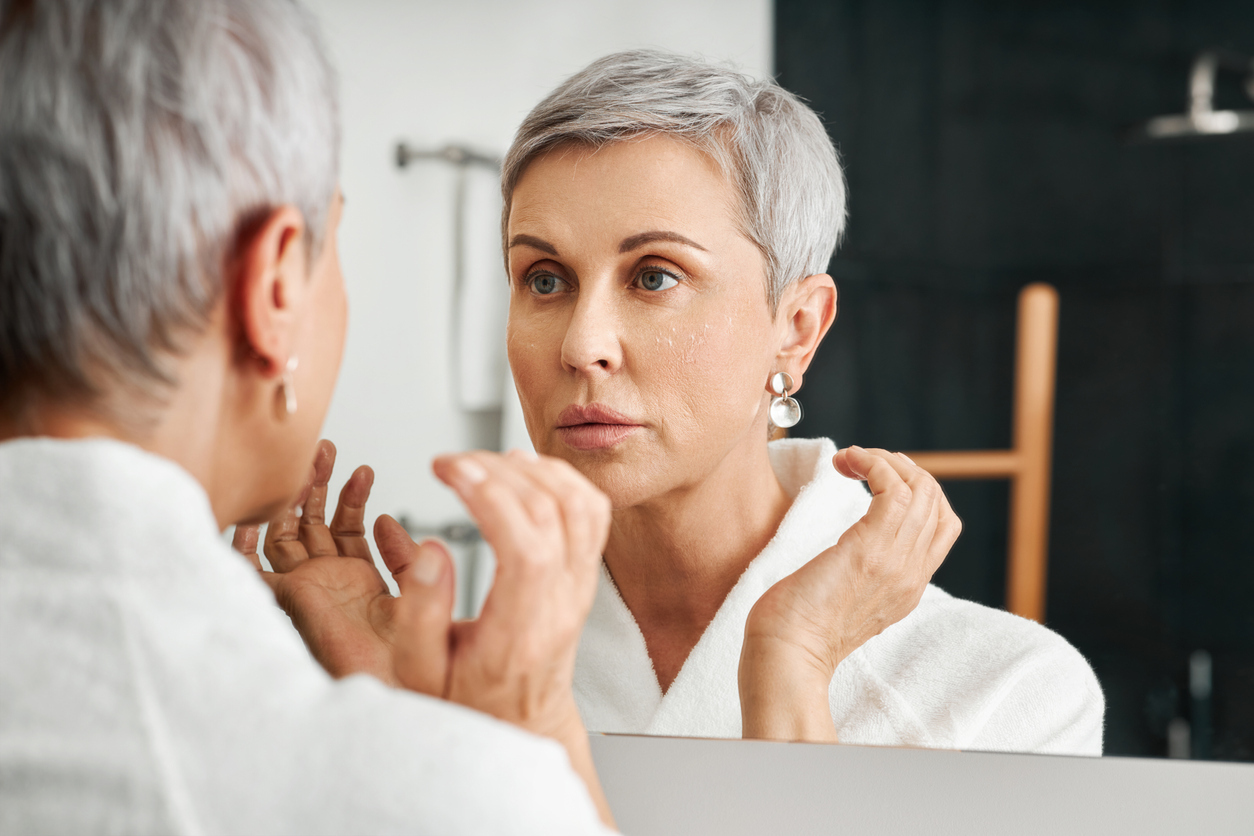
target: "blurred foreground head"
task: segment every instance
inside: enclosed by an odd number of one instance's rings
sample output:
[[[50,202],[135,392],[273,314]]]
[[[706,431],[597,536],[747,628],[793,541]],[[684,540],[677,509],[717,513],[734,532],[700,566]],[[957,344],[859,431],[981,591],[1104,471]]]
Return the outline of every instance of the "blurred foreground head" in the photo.
[[[333,75],[311,16],[287,0],[0,0],[0,418],[17,419],[32,403],[77,405],[115,420],[132,419],[136,402],[159,404],[179,384],[172,363],[205,327],[228,289],[225,275],[238,247],[275,206],[292,205],[304,216],[309,265],[324,244],[328,212],[338,185],[338,117]]]

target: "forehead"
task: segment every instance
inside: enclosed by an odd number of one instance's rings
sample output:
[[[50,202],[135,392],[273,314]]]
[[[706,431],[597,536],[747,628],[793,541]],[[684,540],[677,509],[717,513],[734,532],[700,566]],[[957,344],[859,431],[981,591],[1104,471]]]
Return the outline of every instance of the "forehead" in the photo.
[[[668,136],[656,135],[613,142],[599,147],[577,144],[561,145],[538,156],[523,171],[512,196],[509,226],[511,233],[537,227],[548,229],[574,226],[586,231],[591,227],[625,229],[629,227],[689,229],[715,235],[738,234],[738,194],[716,160],[691,144]]]

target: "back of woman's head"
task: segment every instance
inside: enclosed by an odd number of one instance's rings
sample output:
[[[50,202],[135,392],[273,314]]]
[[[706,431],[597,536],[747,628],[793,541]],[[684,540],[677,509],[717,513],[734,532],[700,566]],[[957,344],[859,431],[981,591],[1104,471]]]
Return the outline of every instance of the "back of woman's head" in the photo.
[[[251,222],[278,205],[293,204],[304,214],[311,250],[317,250],[338,178],[338,118],[333,76],[312,17],[289,0],[8,0],[0,5],[0,410],[15,415],[31,397],[92,403],[118,386],[155,396],[174,382],[163,358],[179,350],[184,336],[202,331],[223,293],[225,263]]]
[[[767,269],[767,296],[773,310],[787,285],[808,275],[824,272],[843,231],[846,213],[846,187],[835,150],[815,112],[772,80],[755,80],[731,69],[701,60],[653,50],[636,50],[605,56],[570,78],[534,108],[521,125],[503,164],[504,228],[507,224],[513,191],[528,164],[544,152],[566,144],[601,145],[645,136],[664,135],[688,142],[712,155],[738,192],[741,230],[763,253]]]

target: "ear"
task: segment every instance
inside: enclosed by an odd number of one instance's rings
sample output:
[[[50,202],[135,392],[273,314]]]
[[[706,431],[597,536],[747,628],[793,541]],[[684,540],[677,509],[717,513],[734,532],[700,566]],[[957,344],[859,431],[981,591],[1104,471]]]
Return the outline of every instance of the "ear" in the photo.
[[[819,345],[835,320],[837,312],[837,290],[831,277],[826,274],[814,274],[794,283],[787,288],[777,310],[776,319],[780,335],[780,347],[776,357],[776,371],[786,372],[792,377],[796,391],[801,388],[803,377]]]
[[[293,351],[297,325],[307,292],[306,229],[302,213],[293,206],[285,205],[271,211],[251,226],[237,248],[233,259],[234,305],[243,354],[259,362],[263,376],[274,377],[281,373]]]

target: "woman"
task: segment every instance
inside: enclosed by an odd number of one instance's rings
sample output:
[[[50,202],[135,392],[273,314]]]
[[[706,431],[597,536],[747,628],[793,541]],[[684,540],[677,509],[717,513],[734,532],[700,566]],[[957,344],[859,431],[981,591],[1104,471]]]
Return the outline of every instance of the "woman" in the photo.
[[[771,416],[796,423],[795,392],[836,314],[836,289],[824,271],[844,225],[844,184],[835,152],[816,115],[783,89],[707,63],[644,50],[602,58],[561,85],[526,117],[504,162],[503,240],[512,290],[506,346],[530,436],[538,452],[566,459],[610,497],[614,511],[595,601],[579,647],[574,686],[582,717],[592,731],[783,739],[1100,755],[1104,701],[1087,662],[1063,638],[1032,622],[951,597],[928,583],[961,529],[936,481],[901,454],[836,447],[826,439],[768,442]],[[330,616],[311,607],[300,618],[307,637]]]
[[[309,469],[343,352],[347,302],[334,239],[343,202],[337,191],[338,130],[333,78],[311,18],[288,0],[43,0],[0,6],[0,517],[0,829],[5,832],[472,833],[594,833],[608,818],[569,685],[579,627],[591,600],[609,512],[602,496],[562,462],[478,454],[442,458],[436,472],[457,491],[503,559],[489,607],[475,623],[451,625],[451,566],[440,548],[414,545],[394,521],[381,518],[375,536],[405,595],[376,602],[391,627],[386,655],[371,658],[390,687],[366,676],[332,681],[294,638],[267,589],[219,536],[227,525],[267,518],[293,501]],[[280,600],[304,601],[328,592],[316,579],[329,572],[382,588],[351,506],[328,528],[322,519],[318,476],[295,537],[283,542],[283,575],[269,578]],[[332,449],[321,448],[317,472],[328,473]],[[352,490],[368,489],[369,472],[361,471]]]
[[[836,289],[825,269],[843,227],[846,195],[835,151],[815,114],[780,87],[699,61],[644,50],[602,58],[561,85],[525,119],[503,164],[504,240],[512,289],[507,347],[529,433],[538,452],[567,459],[610,497],[615,509],[597,597],[580,648],[574,685],[584,719],[592,730],[704,736],[748,736],[1015,751],[1100,754],[1104,705],[1099,685],[1084,659],[1059,636],[1034,623],[948,596],[927,582],[958,534],[959,524],[933,479],[900,454],[836,447],[827,439],[767,442],[772,414],[788,419],[793,396],[836,313]]]

